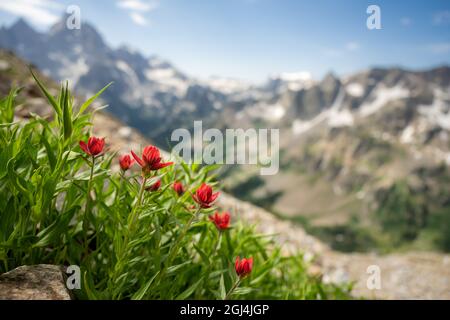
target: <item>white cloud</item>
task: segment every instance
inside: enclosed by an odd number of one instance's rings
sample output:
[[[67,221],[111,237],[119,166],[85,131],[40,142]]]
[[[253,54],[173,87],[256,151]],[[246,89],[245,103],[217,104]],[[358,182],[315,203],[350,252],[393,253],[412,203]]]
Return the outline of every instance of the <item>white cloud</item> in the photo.
[[[130,17],[135,24],[142,26],[146,26],[147,24],[147,20],[144,16],[139,13],[135,12],[132,12],[128,15],[130,15]]]
[[[427,51],[428,51],[434,54],[449,54],[450,52],[450,42],[444,42],[440,43],[437,43],[431,44],[426,47]]]
[[[148,25],[148,19],[143,14],[154,10],[159,6],[159,2],[156,0],[119,0],[115,3],[118,7],[127,11],[130,18],[135,24],[140,26],[144,26]]]
[[[446,11],[442,11],[436,12],[433,16],[433,24],[436,25],[446,25],[450,24],[450,11],[448,10],[444,10]]]
[[[145,12],[150,11],[158,7],[158,3],[156,2],[147,2],[140,0],[120,0],[117,4],[117,6],[126,9],[134,11]]]
[[[46,26],[51,25],[57,22],[60,18],[61,12],[64,7],[60,4],[50,0],[0,0],[0,10],[5,11],[11,14],[27,19],[36,24]]]

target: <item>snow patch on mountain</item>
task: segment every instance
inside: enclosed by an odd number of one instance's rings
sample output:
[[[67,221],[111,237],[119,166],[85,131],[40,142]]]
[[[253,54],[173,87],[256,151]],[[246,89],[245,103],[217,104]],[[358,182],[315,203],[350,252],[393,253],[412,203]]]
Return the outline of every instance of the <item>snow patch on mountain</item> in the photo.
[[[280,92],[287,89],[293,91],[298,91],[304,89],[310,88],[314,83],[313,77],[312,77],[311,73],[304,71],[299,72],[284,72],[277,75],[272,75],[269,79],[269,83],[276,84]]]
[[[382,108],[388,103],[395,100],[410,97],[410,91],[409,89],[399,85],[390,88],[385,86],[384,84],[380,84],[370,93],[370,101],[367,101],[362,104],[359,111],[360,115],[364,117],[368,116],[377,112]]]
[[[426,118],[430,123],[441,127],[446,130],[450,130],[450,103],[440,98],[439,93],[435,92],[435,97],[431,105],[420,105],[418,109],[421,114],[426,117]]]
[[[291,127],[294,135],[299,135],[307,131],[312,128],[315,124],[310,121],[304,121],[300,119],[295,119],[292,123]]]
[[[118,60],[116,63],[116,67],[120,70],[127,74],[131,81],[132,79],[133,84],[137,85],[139,82],[138,78],[135,71],[124,61],[122,60]]]
[[[414,127],[411,125],[409,125],[403,130],[401,135],[400,138],[400,142],[406,144],[411,143],[413,142],[413,138],[415,131]]]
[[[278,77],[280,79],[287,82],[305,82],[312,81],[312,77],[311,73],[305,71],[301,71],[299,72],[284,72],[279,74]]]
[[[341,88],[332,105],[317,115],[317,116],[310,120],[305,121],[300,119],[295,119],[292,124],[292,131],[295,135],[299,135],[309,130],[319,124],[325,121],[331,127],[339,127],[350,126],[354,124],[354,117],[350,110],[343,108],[343,103],[345,96],[345,91]]]
[[[234,94],[242,92],[251,88],[251,84],[244,81],[237,79],[216,77],[212,77],[207,80],[203,82],[213,90],[220,92],[224,94]]]
[[[354,97],[361,97],[364,93],[364,87],[359,83],[358,83],[354,82],[356,83],[351,83],[346,86],[345,88],[347,93],[350,95]]]
[[[266,102],[261,102],[248,107],[240,112],[236,113],[236,119],[240,119],[246,116],[250,116],[251,118],[255,118],[263,119],[269,122],[275,122],[283,118],[286,112],[285,107],[279,103],[272,104],[264,103]]]
[[[189,82],[177,76],[177,72],[172,68],[157,68],[155,69],[151,68],[146,70],[145,70],[144,74],[148,80],[158,84],[160,89],[164,91],[170,91],[175,90],[175,93],[179,96],[184,96],[189,86]]]
[[[78,57],[74,62],[65,57],[54,55],[53,57],[60,60],[64,67],[58,70],[58,74],[61,79],[68,79],[70,86],[74,86],[78,81],[81,77],[89,72],[89,66],[86,61],[86,59],[82,56]]]
[[[331,111],[329,116],[328,123],[331,127],[337,127],[352,126],[354,123],[354,119],[353,114],[347,109],[343,109],[345,110],[335,111]]]
[[[343,103],[345,96],[345,91],[341,88],[332,105],[326,112],[326,116],[328,120],[328,125],[331,127],[340,127],[349,126],[353,125],[354,121],[354,117],[350,110],[343,108]]]

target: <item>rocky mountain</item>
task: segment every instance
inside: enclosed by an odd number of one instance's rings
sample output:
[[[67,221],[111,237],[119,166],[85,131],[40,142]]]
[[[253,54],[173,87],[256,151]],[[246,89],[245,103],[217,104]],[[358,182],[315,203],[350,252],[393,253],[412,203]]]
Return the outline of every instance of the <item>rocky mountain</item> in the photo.
[[[438,242],[441,249],[448,250],[449,240],[447,236],[450,224],[450,93],[450,68],[445,66],[425,71],[410,71],[399,69],[370,69],[342,79],[330,74],[320,81],[306,84],[298,89],[288,89],[276,95],[249,106],[223,122],[246,127],[259,126],[280,128],[282,172],[273,176],[260,177],[257,172],[232,168],[227,173],[230,190],[283,216],[303,223],[309,231],[332,243],[336,248],[344,250],[363,250],[368,247],[380,249],[409,247],[428,249]]]
[[[409,248],[450,250],[450,172],[450,68],[445,66],[423,71],[413,71],[397,68],[372,68],[343,78],[331,73],[316,81],[307,72],[287,73],[272,76],[261,86],[230,79],[214,78],[204,82],[190,77],[159,57],[147,57],[126,47],[110,48],[91,24],[84,23],[80,30],[67,30],[62,19],[46,33],[37,33],[21,19],[9,28],[0,29],[0,47],[7,48],[35,64],[54,80],[68,79],[80,95],[91,94],[113,80],[113,87],[102,95],[113,114],[163,147],[167,147],[171,132],[177,128],[192,128],[193,120],[204,120],[203,127],[228,128],[280,128],[280,173],[273,176],[260,176],[256,166],[225,166],[221,173],[225,178],[225,188],[236,195],[265,207],[281,217],[302,223],[307,229],[342,250]]]
[[[155,56],[145,57],[138,52],[125,47],[114,49],[107,45],[93,26],[84,22],[79,30],[70,30],[65,27],[64,18],[46,33],[39,33],[33,30],[22,18],[10,27],[0,29],[0,47],[12,50],[21,57],[34,63],[47,75],[56,80],[67,80],[80,95],[88,95],[100,89],[109,82],[113,82],[113,90],[108,90],[103,97],[111,112],[156,140],[160,137],[168,135],[169,129],[181,126],[179,119],[190,119],[207,111],[220,108],[224,98],[224,94],[186,76],[171,64]],[[160,143],[166,143],[161,138]]]

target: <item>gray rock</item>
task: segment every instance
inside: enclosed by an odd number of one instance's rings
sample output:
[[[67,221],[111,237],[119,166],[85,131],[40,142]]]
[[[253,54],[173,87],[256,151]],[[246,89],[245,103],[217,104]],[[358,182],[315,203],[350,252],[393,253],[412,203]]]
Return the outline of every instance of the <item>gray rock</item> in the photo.
[[[8,62],[4,60],[0,60],[0,71],[5,71],[9,69],[10,67],[9,63]]]
[[[53,265],[39,264],[40,265],[25,266],[21,266],[6,273],[0,275],[0,300],[71,300],[72,298],[70,291],[66,288],[65,276],[62,267]]]

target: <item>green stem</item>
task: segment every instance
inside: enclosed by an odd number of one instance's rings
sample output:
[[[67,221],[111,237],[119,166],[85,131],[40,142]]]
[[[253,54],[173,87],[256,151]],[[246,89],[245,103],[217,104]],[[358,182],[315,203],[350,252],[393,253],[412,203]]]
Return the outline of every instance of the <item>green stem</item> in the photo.
[[[134,206],[130,217],[131,217],[131,221],[130,223],[129,230],[132,231],[134,227],[135,222],[137,217],[138,209],[141,206],[144,192],[147,179],[146,177],[143,177],[143,180],[139,191],[138,198],[136,205]]]
[[[124,174],[125,174],[123,170],[121,170],[120,173],[119,185],[116,197],[116,201],[118,198],[120,202],[120,195],[122,190],[122,186],[125,180],[125,178]]]
[[[230,296],[231,296],[234,291],[238,286],[240,284],[241,278],[238,278],[234,285],[233,286],[229,291],[225,297],[224,300],[228,300]]]
[[[221,230],[219,230],[219,234],[218,239],[213,252],[212,255],[213,256],[214,256],[220,247],[222,236],[223,231]]]
[[[169,255],[158,277],[158,281],[155,281],[155,284],[158,284],[165,275],[166,272],[168,268],[171,264],[178,251],[180,246],[190,227],[193,222],[197,217],[201,209],[200,205],[196,211],[191,217],[182,230],[182,231],[175,244],[172,248],[169,253]]]
[[[211,253],[210,257],[209,264],[206,268],[206,269],[205,273],[209,275],[211,273],[213,266],[213,260],[217,252],[220,247],[222,238],[223,231],[221,230],[219,230],[219,234],[215,245],[213,250]],[[206,282],[205,287],[206,290],[209,290],[209,282]]]
[[[129,224],[128,230],[125,231],[124,240],[122,245],[118,254],[117,262],[114,269],[112,277],[112,285],[115,286],[115,281],[117,277],[121,272],[123,268],[122,263],[126,256],[130,236],[132,231],[133,231],[137,213],[139,208],[142,204],[143,196],[147,179],[148,178],[144,177],[138,194],[138,198],[136,203],[131,212],[128,220]],[[118,289],[116,292],[120,292]]]
[[[84,240],[84,256],[87,257],[89,248],[88,243],[88,227],[89,222],[88,215],[90,214],[91,206],[91,197],[90,192],[91,194],[93,176],[94,172],[95,162],[95,158],[96,157],[92,156],[92,160],[90,173],[90,177],[88,182],[87,193],[87,197],[83,222]]]
[[[172,251],[168,258],[166,265],[170,264],[172,261],[172,260],[177,253],[179,249],[179,245],[180,246],[183,239],[186,235],[190,227],[193,222],[197,217],[199,213],[201,208],[199,206],[196,211],[189,220],[184,227],[182,231],[182,232],[178,238],[173,250]]]

